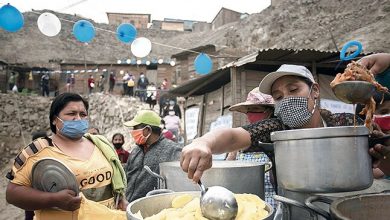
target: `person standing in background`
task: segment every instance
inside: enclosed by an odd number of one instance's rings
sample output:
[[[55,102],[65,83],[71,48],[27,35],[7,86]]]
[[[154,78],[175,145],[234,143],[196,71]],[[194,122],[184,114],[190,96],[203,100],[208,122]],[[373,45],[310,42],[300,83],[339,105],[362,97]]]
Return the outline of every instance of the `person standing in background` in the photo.
[[[16,85],[17,79],[17,74],[14,72],[12,72],[10,78],[9,77],[8,82],[9,90],[12,91],[14,86]]]
[[[90,94],[92,93],[93,89],[95,86],[95,82],[93,76],[94,75],[90,75],[87,82],[88,83],[89,93]]]
[[[170,110],[167,116],[165,116],[163,120],[164,120],[166,129],[172,132],[172,134],[176,137],[176,141],[175,141],[176,143],[178,139],[179,141],[179,134],[181,130],[180,119],[176,114],[175,116],[175,112],[174,110]]]
[[[104,93],[104,85],[106,82],[104,75],[102,75],[104,74],[100,75],[100,78],[98,82],[99,91],[102,93]]]
[[[134,96],[134,92],[135,80],[133,75],[131,74],[130,73],[129,78],[127,85],[128,89],[127,87],[128,93],[127,93],[130,97]]]
[[[125,72],[127,73],[123,76],[122,80],[123,84],[123,95],[127,95],[128,93],[128,82],[130,78],[130,76],[128,72]]]
[[[145,76],[143,72],[140,73],[140,78],[138,80],[137,85],[139,92],[140,101],[145,102],[147,97],[146,91],[147,87],[149,84],[148,78]]]
[[[156,105],[157,94],[157,90],[154,84],[155,83],[150,83],[147,87],[147,96],[146,103],[148,103],[149,104],[149,108],[152,110],[154,110],[154,106]]]
[[[164,90],[168,90],[169,88],[168,79],[166,78],[165,77],[161,85],[161,89]]]
[[[270,118],[273,116],[274,108],[274,101],[272,96],[264,94],[260,92],[258,86],[248,93],[246,101],[234,105],[229,108],[230,111],[234,111],[244,113],[250,123],[255,123],[262,120]],[[252,152],[244,153],[240,151],[235,151],[229,153],[226,159],[227,160],[253,161],[254,162],[266,163],[270,161],[267,155],[262,152]],[[264,183],[265,201],[269,204],[276,208],[276,204],[273,197],[276,194],[271,180],[272,178],[270,172],[265,172]]]
[[[45,96],[45,94],[48,98],[49,96],[49,82],[50,78],[48,73],[46,72],[41,78],[41,82],[40,82],[41,84],[42,96]]]
[[[157,183],[156,178],[148,173],[144,168],[145,165],[149,167],[154,173],[159,173],[159,164],[163,162],[176,161],[180,159],[181,149],[178,144],[166,139],[162,134],[161,123],[161,119],[156,112],[149,110],[140,110],[132,120],[124,123],[125,126],[133,128],[130,132],[136,144],[128,159],[125,169],[126,170],[127,182],[126,198],[130,202],[145,196],[148,192],[157,188]]]
[[[111,72],[109,78],[109,93],[111,94],[113,91],[115,85],[116,79],[116,78],[113,72]]]
[[[112,139],[112,143],[115,148],[117,154],[122,164],[126,164],[127,161],[130,154],[129,152],[124,149],[123,148],[124,143],[125,143],[123,134],[119,133],[117,133],[113,135]]]
[[[73,72],[69,77],[68,75],[66,87],[67,88],[67,92],[72,92],[74,91],[75,79]]]

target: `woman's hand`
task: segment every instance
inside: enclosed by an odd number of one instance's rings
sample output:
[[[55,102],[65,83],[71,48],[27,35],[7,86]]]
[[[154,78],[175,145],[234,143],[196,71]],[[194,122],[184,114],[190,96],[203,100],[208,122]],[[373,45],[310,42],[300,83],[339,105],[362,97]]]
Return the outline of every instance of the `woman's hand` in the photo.
[[[390,176],[390,146],[386,146],[381,144],[376,144],[374,147],[369,149],[369,154],[374,158],[373,165],[374,168],[379,168],[385,175]]]
[[[182,151],[180,164],[183,170],[188,173],[188,178],[192,180],[197,183],[200,179],[204,171],[212,167],[212,153],[209,147],[205,141],[194,140],[192,143],[184,147]]]
[[[379,54],[374,54],[361,58],[358,62],[369,69],[371,73],[375,75],[384,72],[390,65],[390,54],[386,53],[377,53]]]
[[[54,203],[53,205],[63,210],[69,211],[73,211],[79,209],[80,207],[81,202],[81,198],[80,196],[76,196],[76,194],[73,190],[65,189],[53,194]]]
[[[125,198],[126,197],[122,197],[119,201],[117,209],[119,210],[126,211],[126,209],[129,203]]]

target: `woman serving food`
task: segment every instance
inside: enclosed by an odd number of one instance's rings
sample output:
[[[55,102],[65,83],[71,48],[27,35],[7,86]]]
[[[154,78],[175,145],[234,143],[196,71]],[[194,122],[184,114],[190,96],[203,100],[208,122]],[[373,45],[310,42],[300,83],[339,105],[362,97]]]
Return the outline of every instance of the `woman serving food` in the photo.
[[[354,114],[342,113],[333,114],[326,110],[319,108],[319,102],[320,93],[319,86],[315,81],[312,74],[306,67],[297,65],[282,65],[277,71],[270,73],[264,77],[259,86],[260,92],[271,95],[275,102],[275,114],[276,118],[267,119],[242,127],[221,129],[210,132],[201,137],[196,139],[190,144],[184,147],[181,156],[181,166],[184,171],[188,173],[188,177],[196,182],[200,179],[204,171],[212,166],[212,154],[218,154],[237,150],[244,149],[248,146],[256,146],[261,142],[267,143],[271,142],[270,136],[271,132],[292,129],[315,128],[325,127],[350,126],[354,126]],[[356,124],[360,125],[364,122],[358,119]]]

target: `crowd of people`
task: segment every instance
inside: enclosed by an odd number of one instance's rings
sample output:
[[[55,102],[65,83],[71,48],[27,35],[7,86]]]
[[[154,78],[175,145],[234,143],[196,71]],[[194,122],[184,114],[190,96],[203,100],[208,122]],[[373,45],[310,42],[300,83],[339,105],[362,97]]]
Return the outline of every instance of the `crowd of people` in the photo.
[[[64,93],[56,97],[51,104],[49,118],[52,135],[35,139],[18,154],[11,171],[6,176],[10,180],[6,192],[6,198],[8,202],[25,210],[33,210],[42,219],[52,219],[72,215],[73,211],[84,208],[89,204],[81,201],[94,201],[103,210],[113,216],[118,216],[125,220],[124,211],[128,203],[144,196],[158,187],[158,180],[144,169],[147,165],[154,173],[159,173],[159,163],[170,161],[179,161],[182,168],[194,182],[198,182],[204,171],[212,167],[212,154],[229,153],[227,159],[265,162],[269,160],[264,153],[245,153],[241,151],[256,147],[260,143],[270,143],[270,132],[293,129],[347,126],[354,125],[354,115],[347,113],[332,113],[320,107],[320,87],[309,70],[305,66],[284,64],[277,71],[267,74],[256,88],[249,93],[246,102],[236,104],[229,109],[246,114],[250,124],[235,128],[223,128],[212,131],[198,138],[183,148],[177,143],[168,139],[175,140],[182,130],[180,124],[181,112],[174,100],[168,99],[163,102],[167,105],[160,109],[160,115],[152,110],[140,110],[132,120],[124,123],[135,142],[130,153],[122,148],[125,142],[123,134],[114,134],[110,142],[97,131],[90,130],[88,117],[89,107],[88,102],[76,93]],[[52,157],[67,165],[76,178],[83,196],[79,196],[71,189],[64,189],[57,192],[43,192],[34,188],[30,179],[34,163],[45,157]],[[374,158],[373,167],[378,171],[375,178],[387,178],[390,174],[390,140],[381,143],[377,143],[367,152]],[[390,134],[390,96],[385,94],[383,102],[377,101],[377,107],[374,116],[375,129],[370,137],[382,137]],[[378,76],[390,67],[390,54],[375,54],[362,58],[359,62],[369,68],[372,73]],[[272,196],[275,192],[271,175],[265,177],[266,201],[273,205]],[[363,119],[356,118],[356,124],[363,125]],[[385,81],[384,86],[390,87]],[[146,93],[145,102],[149,93]],[[53,207],[61,208],[53,210]]]

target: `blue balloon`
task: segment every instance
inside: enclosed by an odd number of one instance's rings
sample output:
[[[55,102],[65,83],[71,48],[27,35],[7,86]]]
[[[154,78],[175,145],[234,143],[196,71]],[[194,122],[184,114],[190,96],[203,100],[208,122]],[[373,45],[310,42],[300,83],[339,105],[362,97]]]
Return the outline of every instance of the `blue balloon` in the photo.
[[[137,35],[137,31],[135,27],[131,24],[127,23],[122,23],[124,24],[119,25],[116,32],[116,35],[119,40],[125,43],[131,43],[135,39]]]
[[[348,41],[343,47],[340,53],[340,59],[344,61],[352,60],[352,59],[356,57],[361,53],[362,49],[362,44],[358,41]],[[357,50],[353,53],[347,56],[346,55],[347,49],[353,46],[357,46]]]
[[[212,69],[213,65],[211,58],[206,54],[202,53],[201,53],[196,58],[194,62],[195,70],[198,74],[204,75],[210,73]]]
[[[11,5],[7,4],[0,8],[0,27],[9,32],[16,32],[20,30],[23,27],[24,23],[24,18],[20,11]]]
[[[94,27],[92,23],[86,20],[80,20],[76,22],[73,27],[73,33],[77,40],[78,40],[81,42],[87,43],[91,41],[94,37],[95,35],[95,31]]]

